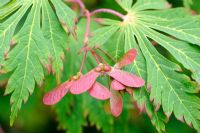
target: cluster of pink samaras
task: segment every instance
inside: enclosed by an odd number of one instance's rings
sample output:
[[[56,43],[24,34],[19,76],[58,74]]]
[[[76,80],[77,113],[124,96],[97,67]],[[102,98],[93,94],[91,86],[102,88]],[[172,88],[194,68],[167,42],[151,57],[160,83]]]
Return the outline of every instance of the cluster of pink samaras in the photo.
[[[83,93],[87,91],[91,96],[97,99],[103,100],[110,99],[110,109],[112,114],[117,117],[121,114],[123,105],[122,97],[120,93],[120,91],[125,90],[129,92],[130,92],[128,88],[136,88],[141,87],[145,84],[144,80],[131,73],[121,70],[120,69],[125,66],[131,64],[134,60],[137,54],[137,52],[135,49],[131,49],[112,67],[106,64],[100,64],[96,67],[87,73],[87,74],[83,75],[79,73],[75,76],[74,76],[69,80],[58,86],[58,87],[51,91],[46,94],[45,95],[43,99],[44,104],[48,105],[52,105],[55,104],[61,100],[66,94],[69,90],[72,94],[79,94]],[[106,87],[96,81],[96,80],[101,74],[106,75],[111,76],[112,80],[109,86],[110,90]]]

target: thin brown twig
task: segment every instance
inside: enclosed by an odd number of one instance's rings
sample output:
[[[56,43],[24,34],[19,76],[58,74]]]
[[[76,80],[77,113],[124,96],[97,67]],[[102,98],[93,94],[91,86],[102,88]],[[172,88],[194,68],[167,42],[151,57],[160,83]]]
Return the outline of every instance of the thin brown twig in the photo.
[[[82,72],[84,65],[87,55],[87,50],[84,55],[83,59],[79,72]]]
[[[114,10],[110,9],[103,8],[101,9],[97,9],[93,11],[92,11],[90,15],[92,16],[98,13],[106,12],[107,13],[113,14],[113,15],[117,16],[123,20],[125,19],[125,15],[122,14]]]
[[[98,47],[99,48],[95,48],[97,49],[103,53],[108,57],[114,62],[116,63],[117,62],[112,56],[102,49]]]
[[[91,49],[90,51],[93,56],[98,64],[100,64],[101,63],[98,58],[98,57],[95,52],[95,51]]]
[[[85,14],[87,18],[86,29],[84,37],[84,46],[88,46],[87,45],[89,38],[90,22],[91,22],[90,16],[90,12],[87,10],[86,9]]]
[[[100,55],[96,53],[97,56],[104,64],[108,65],[108,64]]]

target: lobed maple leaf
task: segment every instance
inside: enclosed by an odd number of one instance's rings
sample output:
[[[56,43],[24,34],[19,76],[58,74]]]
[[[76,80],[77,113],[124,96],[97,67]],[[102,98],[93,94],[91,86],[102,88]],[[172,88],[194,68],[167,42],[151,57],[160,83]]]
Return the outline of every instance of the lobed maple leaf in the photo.
[[[164,0],[139,0],[135,3],[131,0],[116,0],[119,4],[127,13],[123,21],[116,21],[105,19],[101,22],[106,26],[99,29],[94,32],[94,35],[89,42],[90,47],[97,45],[100,46],[104,44],[113,36],[119,42],[124,42],[123,44],[119,43],[112,45],[112,48],[101,46],[105,49],[108,49],[113,57],[117,57],[120,52],[126,51],[132,48],[136,48],[139,52],[139,56],[128,71],[135,71],[145,79],[147,80],[146,86],[139,90],[134,90],[137,92],[134,96],[141,107],[141,105],[150,106],[145,110],[152,113],[150,101],[152,101],[157,111],[161,105],[165,114],[169,117],[173,111],[177,119],[184,121],[189,125],[194,127],[198,131],[200,131],[200,121],[199,117],[200,113],[199,98],[194,93],[198,93],[198,88],[197,83],[200,83],[199,76],[200,78],[200,47],[200,25],[199,16],[191,16],[187,10],[181,8],[167,9],[171,6]],[[188,76],[180,73],[181,69],[178,65],[160,54],[152,44],[151,39],[153,40],[166,49],[180,63],[186,68],[192,72],[192,78],[197,82],[193,82]],[[110,34],[112,35],[105,38],[104,37],[107,33],[101,31],[114,27],[115,27],[115,31]],[[162,117],[159,121],[153,123],[162,123],[161,126],[157,125],[157,130],[164,130]],[[158,118],[160,116],[155,114]],[[99,40],[96,43],[95,40]],[[150,93],[149,95],[148,89]]]
[[[47,98],[45,102],[50,105],[59,102],[69,90],[77,94],[87,91],[91,96],[102,100],[110,98],[111,104],[111,111],[116,117],[121,113],[123,104],[121,94],[117,91],[126,90],[128,91],[127,86],[132,87],[139,87],[145,82],[133,82],[128,80],[135,80],[136,77],[129,73],[134,73],[147,81],[145,86],[139,89],[135,89],[133,94],[140,111],[146,111],[158,131],[161,132],[165,130],[165,124],[166,118],[163,113],[168,117],[173,113],[177,119],[184,121],[189,125],[194,127],[198,131],[200,131],[200,109],[199,98],[195,94],[199,91],[197,86],[200,82],[200,26],[199,15],[191,16],[189,12],[182,8],[169,9],[170,5],[166,0],[138,0],[134,3],[133,0],[117,0],[118,3],[127,13],[122,22],[120,21],[106,19],[100,22],[106,26],[95,31],[92,38],[88,41],[90,46],[102,45],[111,41],[111,45],[101,46],[105,49],[117,60],[121,58],[123,54],[134,47],[138,52],[138,56],[133,64],[131,60],[121,60],[113,67],[102,65],[98,66],[87,75],[90,82],[85,83],[85,79],[72,86],[71,80],[66,82],[48,94]],[[23,101],[26,102],[30,94],[32,94],[36,85],[41,85],[43,81],[45,73],[44,67],[56,74],[57,83],[60,83],[61,73],[63,69],[64,50],[67,48],[67,39],[68,33],[76,36],[74,25],[75,21],[75,13],[61,0],[15,0],[10,2],[6,1],[0,3],[0,72],[8,73],[12,73],[6,89],[5,94],[12,93],[11,100],[11,126],[19,110]],[[85,124],[84,116],[88,112],[89,119],[97,125],[106,129],[111,130],[112,120],[109,116],[102,118],[103,114],[100,110],[103,105],[95,104],[95,107],[87,106],[91,103],[86,101],[84,107],[79,102],[78,109],[68,114],[75,114],[68,120],[62,120],[68,117],[61,118],[67,113],[61,107],[57,108],[58,120],[68,122],[60,126],[64,128],[69,128],[72,133],[78,129],[78,133],[82,131],[81,127]],[[161,46],[167,51],[181,64],[192,73],[191,77],[182,74],[182,69],[178,64],[163,56],[152,44],[152,40]],[[114,80],[111,83],[111,92],[104,86],[96,82],[97,77],[102,73],[102,69],[104,74],[111,76]],[[77,129],[69,126],[75,119],[80,119],[76,125]],[[126,72],[120,69],[131,62],[132,64],[125,67]],[[88,98],[75,98],[77,102],[81,101]],[[81,109],[89,107],[86,112]],[[96,116],[99,112],[102,115]],[[20,26],[20,22],[25,23]],[[160,106],[162,106],[163,111],[161,111]],[[65,108],[68,108],[69,102]],[[184,0],[185,3],[190,1]],[[104,121],[108,124],[105,126]],[[76,53],[76,49],[72,52]],[[83,111],[79,114],[79,110]],[[114,40],[109,38],[115,38]]]
[[[0,20],[2,20],[14,12],[21,6],[23,5],[23,0],[19,0],[11,1],[11,2],[8,0],[2,0],[4,1],[0,1],[0,8],[1,6],[0,11]]]
[[[9,72],[13,72],[11,76],[8,81],[8,84],[6,88],[5,94],[9,94],[12,93],[11,100],[11,117],[10,115],[11,125],[12,125],[17,114],[17,113],[21,107],[22,101],[27,102],[29,95],[33,93],[36,84],[40,86],[42,85],[45,73],[44,67],[48,69],[48,71],[52,70],[56,75],[58,83],[61,77],[62,65],[63,51],[66,49],[67,39],[66,40],[67,35],[62,26],[63,24],[68,27],[70,27],[67,32],[72,32],[71,28],[73,28],[74,21],[75,15],[71,9],[64,7],[68,7],[60,0],[56,2],[56,3],[52,0],[53,7],[57,8],[55,13],[51,6],[48,0],[17,0],[16,1],[12,1],[0,8],[0,20],[4,20],[0,24],[0,64],[1,72],[5,73]],[[20,28],[19,24],[20,22],[24,22]],[[43,18],[41,18],[41,9],[43,9],[42,13]],[[62,24],[58,21],[62,18]],[[42,19],[43,20],[42,27],[41,24]],[[66,8],[63,11],[62,8]],[[49,58],[51,59],[49,62]]]

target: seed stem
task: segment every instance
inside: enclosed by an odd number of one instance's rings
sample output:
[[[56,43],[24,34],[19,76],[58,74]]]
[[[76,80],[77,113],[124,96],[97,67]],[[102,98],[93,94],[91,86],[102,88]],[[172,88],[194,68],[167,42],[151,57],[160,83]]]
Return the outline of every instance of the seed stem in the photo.
[[[90,22],[91,22],[90,13],[88,10],[85,10],[85,14],[87,18],[86,29],[84,37],[84,46],[88,46],[87,45],[89,38]]]
[[[84,55],[83,59],[79,72],[82,72],[84,65],[87,55],[87,50]]]
[[[94,50],[91,49],[90,51],[93,56],[98,64],[102,63],[100,62],[97,55]]]
[[[86,9],[84,3],[80,0],[69,0],[69,2],[73,2],[77,3],[80,7],[83,14],[86,18],[87,20],[86,24],[86,28],[84,36],[84,47],[86,47],[89,39],[89,33],[90,27],[91,19],[90,15],[91,17],[89,10]]]
[[[108,64],[100,55],[96,53],[97,56],[104,64],[108,65]]]
[[[117,61],[108,53],[102,49],[98,47],[97,49],[103,53],[108,57],[114,62],[116,63]]]

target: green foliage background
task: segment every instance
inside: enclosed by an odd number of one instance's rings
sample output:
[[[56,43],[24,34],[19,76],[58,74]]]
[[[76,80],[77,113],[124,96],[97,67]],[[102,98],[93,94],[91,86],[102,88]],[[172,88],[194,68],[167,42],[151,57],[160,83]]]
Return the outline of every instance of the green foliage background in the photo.
[[[46,76],[42,87],[36,87],[34,92],[25,105],[24,103],[19,113],[13,128],[9,126],[10,105],[10,96],[3,96],[6,82],[11,75],[11,73],[6,74],[0,75],[0,127],[7,133],[23,132],[32,133],[42,133],[46,132],[51,133],[61,132],[76,133],[86,132],[123,133],[127,133],[131,132],[138,133],[146,132],[150,133],[157,132],[155,127],[153,127],[151,121],[147,115],[147,114],[139,112],[136,105],[132,103],[132,99],[128,95],[124,95],[124,106],[122,115],[118,118],[113,118],[109,113],[104,111],[106,104],[105,102],[98,101],[85,94],[78,96],[67,95],[63,100],[53,107],[47,107],[42,104],[42,98],[44,93],[56,86],[56,80],[59,76],[52,75]],[[57,43],[57,36],[50,38],[52,46],[55,43],[62,47],[62,42],[67,42],[70,44],[66,47],[70,48],[70,52],[64,51],[65,57],[64,63],[59,59],[60,55],[54,55],[59,61],[54,64],[56,65],[63,66],[62,81],[64,81],[77,72],[81,61],[81,56],[76,54],[77,50],[82,46],[83,38],[85,27],[85,21],[83,18],[78,25],[77,30],[78,38],[76,41],[72,36],[66,41],[64,30],[61,34],[62,41]],[[116,10],[123,13],[123,9],[113,0],[84,0],[88,9],[109,8]],[[172,116],[166,126],[166,133],[174,133],[178,132],[185,133],[196,132],[195,130],[182,123]],[[168,0],[175,7],[180,7],[184,6],[193,10],[198,13],[200,13],[200,4],[199,0],[192,0],[193,4],[186,0],[184,2],[181,0]],[[87,65],[84,70],[85,72],[91,69],[95,64],[93,59],[88,55]],[[93,22],[91,26],[91,31],[93,31],[101,26]],[[107,14],[97,15],[99,16],[114,19],[119,19]],[[0,0],[0,7],[10,1],[8,0]],[[158,46],[157,49],[160,53],[164,52],[163,48]],[[62,75],[57,68],[55,66],[55,70],[58,75]],[[165,53],[165,56],[167,56],[173,60],[169,53]],[[47,33],[49,27],[45,27],[43,30]],[[54,23],[55,29],[61,28]],[[114,39],[111,39],[108,43],[113,43]],[[17,30],[21,26],[17,25]],[[184,72],[188,75],[188,70]],[[166,117],[162,117],[164,122]],[[161,129],[163,125],[159,125]],[[47,24],[47,21],[42,22]],[[53,16],[52,20],[56,18]],[[47,8],[42,10],[47,10]],[[58,48],[62,52],[63,51]]]

